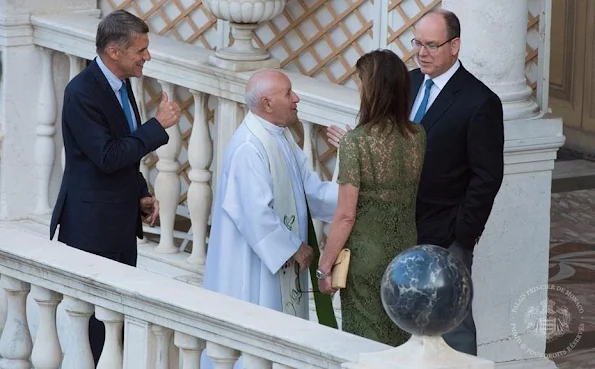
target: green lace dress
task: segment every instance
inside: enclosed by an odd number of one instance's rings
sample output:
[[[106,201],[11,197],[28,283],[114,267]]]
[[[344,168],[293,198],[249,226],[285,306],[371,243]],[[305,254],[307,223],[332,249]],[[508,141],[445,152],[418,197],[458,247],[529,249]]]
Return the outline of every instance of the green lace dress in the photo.
[[[401,345],[409,338],[409,334],[399,329],[386,314],[383,308],[380,295],[380,286],[383,273],[390,262],[397,254],[416,244],[417,236],[415,221],[415,207],[418,184],[424,157],[426,137],[424,127],[417,125],[418,133],[409,138],[405,138],[395,129],[389,134],[379,135],[375,126],[369,134],[363,127],[357,127],[346,134],[340,142],[338,184],[349,183],[359,188],[355,223],[345,246],[352,252],[346,288],[341,290],[342,329],[347,332],[393,346]]]

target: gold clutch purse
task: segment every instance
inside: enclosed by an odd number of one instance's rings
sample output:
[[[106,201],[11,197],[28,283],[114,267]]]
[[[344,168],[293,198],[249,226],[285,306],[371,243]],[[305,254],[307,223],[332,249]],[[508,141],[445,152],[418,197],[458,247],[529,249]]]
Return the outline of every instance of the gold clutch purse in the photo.
[[[344,248],[340,252],[334,264],[331,275],[332,288],[336,289],[340,289],[345,288],[347,278],[350,259],[351,254],[349,249]]]

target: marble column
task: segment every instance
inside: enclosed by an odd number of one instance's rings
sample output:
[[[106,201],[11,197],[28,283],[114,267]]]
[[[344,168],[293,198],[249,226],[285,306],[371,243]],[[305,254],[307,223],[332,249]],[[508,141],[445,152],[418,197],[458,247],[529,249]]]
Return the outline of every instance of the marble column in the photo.
[[[502,100],[505,120],[521,119],[535,117],[539,112],[539,108],[532,95],[532,89],[526,84],[525,69],[526,35],[527,31],[528,11],[528,0],[442,0],[442,7],[452,11],[459,17],[461,24],[461,60],[467,69],[491,88]]]
[[[535,319],[547,319],[546,313],[538,308],[548,301],[547,287],[548,283],[550,214],[552,172],[558,148],[564,143],[561,119],[541,114],[525,78],[525,55],[528,11],[527,0],[443,0],[441,5],[457,14],[461,23],[461,60],[464,66],[499,95],[503,103],[505,140],[504,157],[504,178],[482,236],[474,251],[473,273],[474,293],[473,309],[477,330],[478,356],[497,362],[497,367],[543,369],[556,367],[545,355],[546,340],[526,318],[532,312]],[[514,303],[522,299],[522,304],[517,311],[513,310]],[[546,113],[548,106],[541,108]],[[542,37],[550,38],[546,32]]]

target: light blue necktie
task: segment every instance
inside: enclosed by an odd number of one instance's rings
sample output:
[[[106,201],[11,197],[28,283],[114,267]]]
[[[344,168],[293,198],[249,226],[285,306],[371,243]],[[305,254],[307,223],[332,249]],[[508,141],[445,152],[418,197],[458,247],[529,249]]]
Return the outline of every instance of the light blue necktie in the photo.
[[[127,87],[125,81],[123,81],[123,83],[119,91],[120,91],[122,103],[123,110],[129,125],[130,131],[131,133],[134,132],[135,128],[130,108],[130,104],[128,94]]]
[[[413,120],[416,123],[420,123],[424,116],[426,112],[430,94],[430,91],[433,84],[433,80],[429,79],[427,81],[426,79],[424,93],[422,101],[419,107]]]

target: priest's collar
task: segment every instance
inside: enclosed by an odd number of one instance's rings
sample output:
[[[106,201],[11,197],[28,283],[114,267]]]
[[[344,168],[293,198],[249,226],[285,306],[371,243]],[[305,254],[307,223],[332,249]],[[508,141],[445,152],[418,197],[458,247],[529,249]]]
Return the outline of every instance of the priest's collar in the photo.
[[[275,125],[266,120],[259,116],[251,112],[250,112],[262,125],[267,131],[273,134],[282,135],[286,127],[283,127]]]

